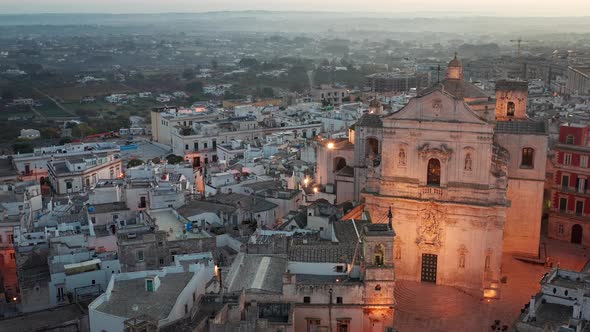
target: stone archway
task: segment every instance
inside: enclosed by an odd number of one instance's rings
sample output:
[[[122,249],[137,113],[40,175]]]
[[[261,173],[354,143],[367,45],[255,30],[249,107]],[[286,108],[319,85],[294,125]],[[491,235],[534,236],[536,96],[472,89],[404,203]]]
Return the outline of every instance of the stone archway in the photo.
[[[583,235],[583,229],[581,225],[577,224],[576,224],[572,226],[571,235],[571,243],[580,244],[582,243]]]

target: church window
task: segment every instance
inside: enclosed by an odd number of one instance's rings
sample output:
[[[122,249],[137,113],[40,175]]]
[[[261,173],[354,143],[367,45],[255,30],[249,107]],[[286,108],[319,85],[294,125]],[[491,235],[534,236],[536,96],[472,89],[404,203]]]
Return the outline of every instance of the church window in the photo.
[[[371,137],[366,140],[366,154],[367,156],[371,156],[378,155],[379,151],[379,141],[376,139]]]
[[[380,266],[384,265],[384,257],[385,249],[383,245],[384,244],[377,244],[374,249],[374,265]]]
[[[511,101],[507,103],[507,116],[512,117],[515,115],[515,106],[514,102],[511,102]]]
[[[346,167],[346,161],[345,159],[341,157],[336,157],[338,158],[334,158],[333,163],[333,171],[336,172]]]
[[[319,329],[321,321],[320,319],[309,319],[308,317],[307,322],[307,332],[315,332],[319,331]]]
[[[566,144],[571,144],[573,145],[575,141],[575,139],[573,135],[567,135],[566,140]]]
[[[399,158],[398,164],[401,166],[406,166],[406,154],[404,148],[400,149],[398,156]]]
[[[338,319],[337,322],[337,332],[349,332],[349,327],[350,321],[347,319]]]
[[[427,184],[429,185],[436,186],[440,186],[441,172],[441,165],[439,160],[434,158],[428,161],[427,176]]]
[[[464,170],[467,171],[472,171],[472,161],[471,154],[469,153],[467,153],[465,159],[464,166]]]
[[[572,155],[570,154],[564,154],[564,165],[571,165],[572,157]]]
[[[533,167],[534,149],[532,148],[523,148],[522,151],[522,158],[521,167],[531,168]]]

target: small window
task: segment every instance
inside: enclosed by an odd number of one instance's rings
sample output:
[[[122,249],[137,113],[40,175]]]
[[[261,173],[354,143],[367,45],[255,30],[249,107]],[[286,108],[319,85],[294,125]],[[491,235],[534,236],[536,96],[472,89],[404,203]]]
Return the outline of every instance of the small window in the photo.
[[[311,298],[309,296],[305,296],[303,299],[303,303],[311,303]]]
[[[561,235],[565,234],[564,233],[564,226],[563,224],[559,224],[558,227],[558,233]]]
[[[159,259],[159,264],[162,265],[164,264],[164,259],[162,258]]]
[[[509,117],[513,117],[515,114],[515,106],[514,102],[511,102],[511,101],[507,103],[507,116]]]
[[[342,304],[343,302],[343,298],[341,297],[337,297],[336,299],[336,303],[338,304]]]
[[[533,168],[534,150],[533,148],[523,148],[522,151],[522,158],[521,167],[532,168]]]
[[[572,159],[572,155],[570,154],[564,154],[564,165],[571,165]]]
[[[379,284],[375,286],[375,291],[377,291],[377,292],[381,291],[381,287]]]
[[[336,272],[340,272],[340,273],[344,272],[344,266],[340,265],[337,265],[336,268]]]
[[[184,311],[185,315],[188,314],[188,304],[185,304],[184,307]]]
[[[573,135],[567,135],[566,140],[566,144],[573,144],[571,145],[575,144],[575,139]]]
[[[92,280],[92,285],[95,285],[96,283],[96,281],[94,280]]]
[[[143,250],[139,250],[139,252],[138,250],[136,254],[137,260],[137,261],[141,262],[144,261],[144,254]]]
[[[584,168],[588,168],[588,160],[589,160],[588,156],[581,156],[580,159],[580,167]]]

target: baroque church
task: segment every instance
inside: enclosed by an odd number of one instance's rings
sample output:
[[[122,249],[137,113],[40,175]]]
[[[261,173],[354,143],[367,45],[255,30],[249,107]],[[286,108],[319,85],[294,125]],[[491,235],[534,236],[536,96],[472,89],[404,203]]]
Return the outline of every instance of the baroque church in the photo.
[[[324,154],[325,166],[318,162],[318,169],[335,167],[341,163],[332,163],[329,159],[346,159],[347,166],[353,170],[353,199],[362,203],[374,222],[387,222],[388,213],[393,213],[393,227],[396,234],[393,254],[397,279],[427,282],[458,287],[472,293],[489,297],[498,296],[498,286],[501,275],[501,259],[504,252],[536,257],[539,249],[548,136],[545,123],[530,120],[527,116],[528,83],[523,81],[497,81],[495,98],[464,79],[462,64],[456,56],[449,65],[445,80],[422,92],[396,113],[384,114],[374,105],[350,130],[348,147],[339,152],[332,143],[329,152],[324,145],[319,148],[319,155]],[[331,186],[350,186],[349,182],[336,175]],[[344,158],[339,153],[353,155]]]

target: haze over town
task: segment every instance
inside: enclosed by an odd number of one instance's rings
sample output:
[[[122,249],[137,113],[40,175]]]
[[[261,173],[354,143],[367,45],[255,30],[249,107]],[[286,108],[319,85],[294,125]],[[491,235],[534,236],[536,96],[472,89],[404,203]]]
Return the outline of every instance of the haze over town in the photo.
[[[293,332],[590,331],[590,185],[590,3],[586,1],[525,1],[293,0],[118,0],[0,0],[0,331],[121,332]]]

